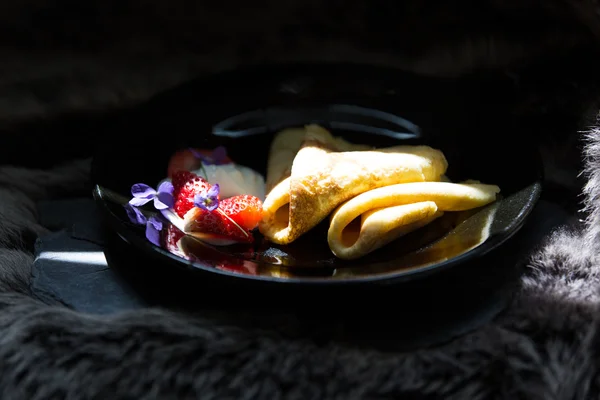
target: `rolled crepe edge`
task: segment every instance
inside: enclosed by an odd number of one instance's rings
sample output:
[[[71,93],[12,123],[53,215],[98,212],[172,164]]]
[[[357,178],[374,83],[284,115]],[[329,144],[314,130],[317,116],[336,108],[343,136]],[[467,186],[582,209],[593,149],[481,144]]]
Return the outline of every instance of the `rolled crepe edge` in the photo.
[[[353,220],[345,224],[338,224],[334,218],[330,226],[328,233],[328,242],[330,249],[335,256],[341,259],[348,260],[357,259],[366,255],[432,222],[443,214],[437,207],[434,201],[426,201],[422,202],[394,206],[406,208],[406,214],[408,222],[398,225],[384,231],[371,232],[367,231],[363,232],[363,221],[361,221],[361,230],[357,239],[350,247],[343,244],[343,232]],[[366,211],[375,211],[380,209]]]
[[[286,226],[276,220],[278,211],[283,207],[290,203],[290,185],[291,177],[288,177],[276,185],[268,194],[263,205],[263,214],[258,226],[260,233],[271,242],[282,245],[291,243],[295,239],[292,234],[293,232],[290,225],[289,216],[289,212]]]
[[[462,211],[488,204],[496,200],[497,195],[500,191],[499,187],[495,185],[477,184],[461,184],[446,182],[410,182],[380,187],[362,193],[341,204],[332,212],[330,220],[344,218],[342,221],[349,223],[360,215],[373,208],[389,207],[426,201],[435,201],[441,211]],[[439,187],[460,187],[478,190],[482,186],[487,187],[493,195],[486,199],[482,199],[476,206],[470,207],[445,208],[440,206],[440,201],[436,202],[436,197],[441,198],[449,193],[438,189]],[[402,196],[406,196],[404,200],[400,200]],[[372,207],[375,202],[376,206]]]
[[[415,221],[415,227],[407,228],[406,232],[393,235],[385,242],[366,252],[356,253],[356,245],[360,242],[362,233],[352,247],[346,247],[341,244],[343,230],[356,219],[374,210],[430,202],[435,203],[435,211],[441,214],[445,211],[460,211],[480,207],[495,201],[500,189],[497,185],[475,184],[460,184],[440,182],[415,182],[386,186],[371,190],[358,195],[338,206],[331,214],[328,235],[329,246],[336,257],[344,259],[353,259],[365,255],[406,234],[427,224],[433,220],[419,224]],[[464,203],[461,207],[457,206],[441,207],[439,203],[444,203],[443,198],[451,191],[443,190],[450,187],[465,189],[463,199],[476,194],[481,195],[471,197],[469,202]],[[459,193],[454,192],[455,199],[460,201],[461,197]]]

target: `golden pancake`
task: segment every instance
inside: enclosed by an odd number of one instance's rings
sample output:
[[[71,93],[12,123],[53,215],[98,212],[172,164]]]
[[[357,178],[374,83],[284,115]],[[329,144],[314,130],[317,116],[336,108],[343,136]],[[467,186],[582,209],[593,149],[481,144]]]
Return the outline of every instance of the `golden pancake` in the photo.
[[[263,217],[259,225],[260,232],[271,241],[278,244],[289,244],[311,229],[328,216],[338,205],[362,193],[378,188],[401,183],[433,181],[439,181],[446,171],[448,165],[443,153],[428,146],[400,146],[362,151],[334,151],[344,145],[321,127],[310,125],[305,128],[305,135],[300,149],[294,158],[290,171],[290,175],[274,186],[267,196],[263,205]]]
[[[267,168],[266,183],[266,190],[267,194],[278,183],[291,175],[291,168],[295,157],[305,140],[308,131],[316,132],[323,141],[326,141],[331,151],[351,151],[368,150],[374,148],[371,146],[350,143],[340,137],[334,137],[325,129],[317,125],[312,124],[302,128],[291,128],[285,129],[276,134],[271,144]]]
[[[328,235],[328,243],[331,250],[338,258],[347,259],[359,258],[414,230],[426,225],[445,212],[470,210],[494,202],[500,190],[499,186],[474,183],[420,182],[391,185],[364,192],[343,203],[332,213]]]

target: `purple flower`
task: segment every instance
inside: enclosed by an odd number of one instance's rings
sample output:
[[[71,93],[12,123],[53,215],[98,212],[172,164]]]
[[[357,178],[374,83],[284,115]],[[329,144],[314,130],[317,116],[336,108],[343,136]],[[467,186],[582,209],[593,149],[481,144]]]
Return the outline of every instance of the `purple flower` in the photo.
[[[174,189],[171,182],[165,181],[158,186],[158,191],[143,183],[134,184],[131,189],[131,193],[133,197],[129,202],[129,204],[135,207],[143,206],[144,205],[152,200],[154,201],[154,206],[157,210],[161,210],[173,207],[174,203],[173,195],[172,194]]]
[[[138,208],[133,206],[127,203],[124,207],[128,216],[132,223],[139,225],[146,225],[145,235],[148,240],[152,243],[158,246],[160,245],[160,232],[163,227],[163,223],[159,217],[155,216],[151,216],[150,218],[146,218]]]
[[[212,151],[210,155],[206,156],[202,154],[194,149],[190,149],[193,155],[198,159],[204,164],[209,165],[220,165],[229,163],[226,159],[227,157],[227,152],[225,146],[218,146]]]
[[[204,193],[199,193],[195,195],[194,200],[194,205],[197,207],[205,210],[211,212],[218,208],[219,204],[219,198],[220,188],[218,184],[214,184],[211,188]]]

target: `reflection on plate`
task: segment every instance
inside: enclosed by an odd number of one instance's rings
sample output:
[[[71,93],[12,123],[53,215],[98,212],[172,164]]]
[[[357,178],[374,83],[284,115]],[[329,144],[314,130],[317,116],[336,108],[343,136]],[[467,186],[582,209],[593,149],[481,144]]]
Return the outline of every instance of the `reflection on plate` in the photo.
[[[175,227],[170,228],[177,234],[166,233],[165,236],[177,237],[176,246],[168,245],[169,241],[165,240],[165,248],[175,254],[195,262],[208,262],[215,268],[253,275],[264,275],[276,277],[310,276],[349,277],[393,272],[396,269],[410,270],[423,267],[450,259],[471,250],[485,241],[490,235],[493,221],[498,205],[495,203],[481,209],[445,215],[434,223],[395,242],[370,257],[368,266],[361,265],[353,266],[351,262],[344,262],[332,256],[328,248],[324,244],[319,250],[312,246],[309,254],[302,250],[307,248],[307,244],[300,241],[293,246],[273,246],[264,240],[257,246],[235,252],[233,257],[220,253],[213,247],[189,235],[185,235]],[[385,262],[390,258],[394,259],[394,265]],[[307,270],[305,266],[313,266],[313,270]]]
[[[418,276],[453,265],[481,255],[501,245],[520,228],[538,200],[541,188],[539,159],[531,149],[500,142],[492,148],[468,135],[463,137],[453,136],[451,128],[425,129],[421,123],[405,117],[397,105],[373,107],[364,106],[357,100],[352,103],[324,103],[317,93],[313,105],[280,105],[257,108],[256,104],[267,98],[272,102],[274,96],[263,87],[263,94],[257,79],[255,87],[235,88],[254,100],[253,104],[238,104],[228,113],[227,100],[233,95],[226,91],[219,95],[218,87],[205,82],[206,94],[213,94],[215,111],[205,113],[205,119],[195,118],[189,110],[178,110],[178,117],[197,123],[188,129],[179,121],[171,125],[172,117],[157,120],[147,125],[150,130],[171,130],[177,139],[157,145],[141,141],[136,152],[121,151],[108,144],[94,159],[95,197],[115,229],[128,241],[142,250],[175,260],[191,271],[219,273],[233,277],[286,282],[320,282],[377,281]],[[137,182],[158,182],[164,178],[169,157],[177,150],[188,147],[207,148],[226,146],[232,159],[265,175],[269,147],[275,133],[282,128],[299,126],[312,123],[321,124],[349,141],[381,147],[403,144],[427,144],[441,149],[448,159],[450,178],[454,181],[473,178],[496,184],[502,188],[502,195],[492,204],[468,211],[447,213],[429,224],[361,258],[349,261],[335,258],[327,244],[327,220],[289,245],[271,244],[258,234],[254,243],[225,246],[213,246],[184,233],[169,223],[161,230],[160,248],[144,239],[144,229],[130,222],[122,205],[129,199],[131,185]],[[330,84],[321,89],[326,90],[342,84],[329,74]],[[352,80],[346,80],[345,89],[352,89]],[[150,152],[153,158],[149,165],[145,160]],[[282,74],[281,79],[288,80],[289,76]],[[244,92],[254,90],[254,96]]]

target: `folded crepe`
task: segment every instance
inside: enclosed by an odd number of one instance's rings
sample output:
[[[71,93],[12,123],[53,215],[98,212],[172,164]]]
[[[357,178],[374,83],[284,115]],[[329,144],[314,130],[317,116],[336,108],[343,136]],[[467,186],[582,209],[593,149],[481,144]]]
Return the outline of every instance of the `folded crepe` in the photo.
[[[351,143],[340,137],[332,137],[329,132],[320,126],[312,124],[302,128],[290,128],[280,131],[274,138],[271,144],[267,168],[266,185],[267,194],[275,185],[291,175],[291,168],[295,157],[304,143],[306,137],[307,131],[314,132],[318,135],[328,138],[328,143],[331,151],[350,151],[369,150],[374,148],[371,146]]]
[[[427,146],[398,146],[380,149],[349,151],[342,150],[353,145],[335,138],[326,130],[316,125],[305,126],[304,137],[299,150],[293,159],[288,176],[284,169],[278,168],[273,174],[283,178],[268,194],[263,205],[263,217],[259,225],[260,232],[269,240],[278,244],[289,244],[314,227],[325,218],[340,204],[360,194],[380,187],[409,182],[439,181],[446,171],[448,164],[442,152]]]
[[[421,182],[386,186],[363,193],[343,203],[332,213],[328,235],[328,245],[336,257],[347,260],[359,258],[395,240],[404,235],[428,224],[447,211],[463,211],[479,207],[494,202],[500,190],[499,186],[475,183]]]

